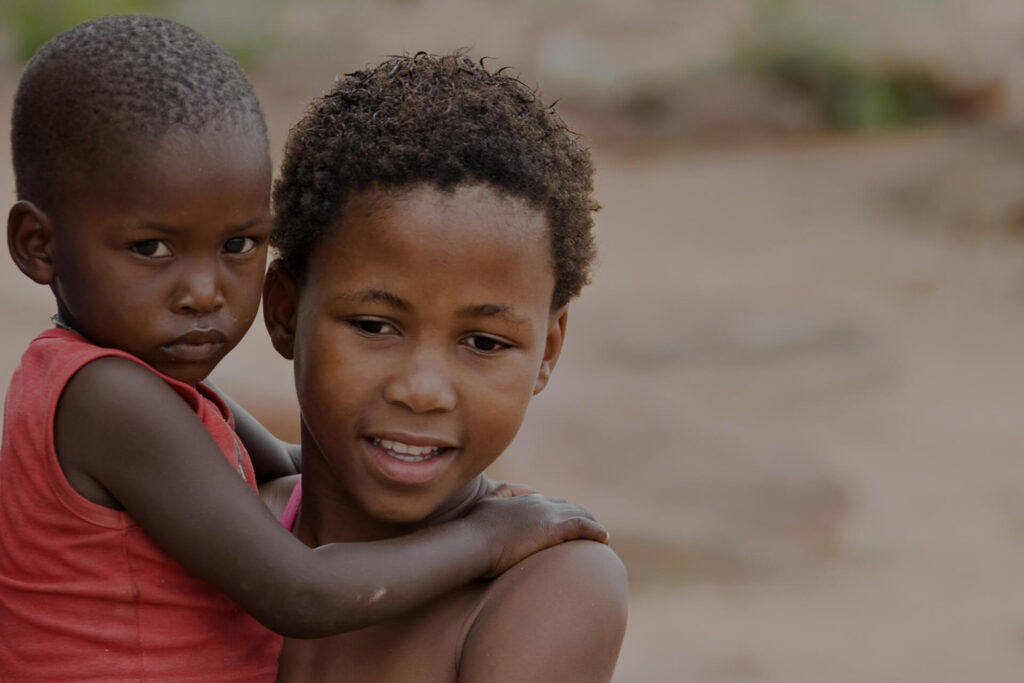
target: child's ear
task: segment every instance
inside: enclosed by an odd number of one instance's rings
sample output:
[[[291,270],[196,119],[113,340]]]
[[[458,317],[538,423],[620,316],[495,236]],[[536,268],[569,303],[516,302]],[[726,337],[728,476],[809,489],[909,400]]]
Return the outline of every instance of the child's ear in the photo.
[[[9,212],[7,234],[9,251],[14,262],[23,273],[37,283],[47,285],[52,283],[56,275],[53,256],[53,223],[49,216],[29,201],[20,200],[13,205]]]
[[[294,281],[282,268],[279,260],[275,260],[270,265],[264,282],[263,301],[264,320],[274,348],[286,359],[293,360],[294,354],[294,337],[296,325],[297,303],[297,287]]]
[[[535,395],[541,392],[548,382],[559,357],[564,342],[567,319],[567,305],[551,313],[545,343],[544,355],[534,387],[533,394]]]

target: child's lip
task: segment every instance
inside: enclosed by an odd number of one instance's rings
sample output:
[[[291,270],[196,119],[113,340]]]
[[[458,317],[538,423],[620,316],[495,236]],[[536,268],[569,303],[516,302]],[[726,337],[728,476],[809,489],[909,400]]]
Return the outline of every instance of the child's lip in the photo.
[[[393,431],[368,434],[364,437],[371,441],[390,441],[417,447],[436,448],[456,448],[457,444],[453,440],[440,437]]]
[[[219,356],[228,342],[226,336],[218,330],[193,330],[162,346],[163,348],[174,360],[198,362],[206,361]]]
[[[457,451],[454,447],[442,445],[438,439],[411,439],[407,436],[402,439],[387,439],[367,437],[364,441],[367,452],[377,471],[387,479],[401,485],[423,485],[439,477],[448,467],[453,460]],[[417,456],[399,453],[382,445],[382,441],[424,448],[437,448],[436,452]],[[430,440],[431,444],[423,443]]]
[[[171,341],[167,346],[191,345],[221,344],[226,343],[227,339],[225,335],[218,330],[212,329],[195,329]]]

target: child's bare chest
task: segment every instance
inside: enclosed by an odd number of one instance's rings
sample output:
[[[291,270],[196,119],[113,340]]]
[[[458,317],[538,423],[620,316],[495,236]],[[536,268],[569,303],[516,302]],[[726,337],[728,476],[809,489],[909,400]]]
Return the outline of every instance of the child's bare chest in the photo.
[[[308,640],[286,640],[280,663],[279,680],[289,683],[343,681],[347,683],[379,683],[417,681],[428,683],[454,683],[457,679],[458,660],[468,627],[488,587],[488,582],[476,582],[453,591],[424,607],[401,617],[353,632],[327,638]]]

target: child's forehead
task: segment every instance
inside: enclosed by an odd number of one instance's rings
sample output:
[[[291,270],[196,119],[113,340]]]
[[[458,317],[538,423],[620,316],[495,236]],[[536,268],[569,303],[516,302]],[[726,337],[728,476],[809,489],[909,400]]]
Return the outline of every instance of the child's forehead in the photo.
[[[219,166],[257,178],[259,182],[269,182],[270,159],[265,140],[237,128],[209,127],[202,130],[172,129],[154,137],[115,131],[97,131],[94,144],[85,153],[71,156],[63,162],[65,191],[60,194],[65,204],[102,189],[116,188],[141,175],[156,176],[168,171],[192,170],[198,175],[209,170],[212,161]]]
[[[545,211],[521,196],[486,182],[466,182],[448,188],[427,182],[395,188],[379,187],[353,193],[348,197],[337,228],[343,231],[355,221],[367,221],[374,226],[374,230],[411,231],[421,230],[432,222],[441,221],[450,229],[438,232],[438,238],[458,243],[466,240],[469,236],[465,229],[486,228],[483,238],[520,241],[549,240],[549,227]]]
[[[267,151],[261,142],[241,132],[221,129],[198,131],[177,130],[155,138],[123,136],[105,142],[101,137],[96,150],[66,167],[57,208],[58,217],[72,220],[82,211],[97,207],[126,216],[140,217],[180,212],[184,213],[202,197],[209,210],[219,214],[244,205],[246,214],[259,210],[269,218],[270,163]],[[223,206],[209,204],[215,189]]]
[[[156,158],[166,161],[178,158],[189,160],[207,156],[228,159],[234,164],[263,165],[269,166],[270,162],[268,146],[264,137],[244,126],[223,124],[209,125],[197,130],[183,127],[172,127],[157,136],[126,135],[111,145],[115,163],[140,165]]]
[[[397,191],[379,188],[351,195],[332,235],[314,257],[319,278],[346,283],[367,278],[376,282],[402,281],[407,285],[421,281],[424,288],[462,285],[460,278],[478,282],[491,279],[492,292],[499,293],[507,286],[531,288],[534,283],[548,289],[553,286],[554,273],[550,255],[550,237],[545,213],[524,199],[483,184],[463,184],[450,191],[426,184]],[[507,279],[491,278],[498,272],[506,273]]]

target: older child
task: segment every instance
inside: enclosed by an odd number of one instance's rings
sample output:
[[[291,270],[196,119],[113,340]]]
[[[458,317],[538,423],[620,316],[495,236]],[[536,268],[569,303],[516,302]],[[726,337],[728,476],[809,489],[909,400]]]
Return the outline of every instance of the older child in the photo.
[[[175,22],[122,15],[85,23],[45,45],[25,69],[15,100],[12,137],[18,200],[9,213],[8,242],[12,257],[26,276],[53,289],[61,328],[41,333],[25,353],[7,394],[0,471],[0,678],[7,680],[273,680],[280,639],[264,627],[290,636],[321,636],[365,626],[413,607],[483,574],[494,574],[539,548],[574,537],[603,538],[603,530],[578,509],[537,496],[485,501],[465,519],[390,542],[306,546],[285,530],[254,494],[255,473],[224,402],[201,382],[245,333],[258,310],[268,237],[270,171],[264,120],[251,86],[236,63],[208,40]]]
[[[443,56],[397,57],[347,77],[320,99],[291,133],[274,197],[277,214],[271,240],[279,252],[265,284],[264,315],[276,350],[293,361],[302,419],[303,474],[283,518],[306,544],[390,539],[460,517],[490,490],[483,472],[507,446],[518,429],[531,396],[543,390],[559,356],[566,328],[567,305],[585,283],[592,256],[592,167],[589,155],[552,110],[513,76],[490,72],[461,55]],[[282,654],[280,681],[609,681],[627,621],[625,571],[612,550],[596,543],[568,543],[533,555],[492,581],[473,581],[423,607],[359,631],[319,640],[287,640]]]

